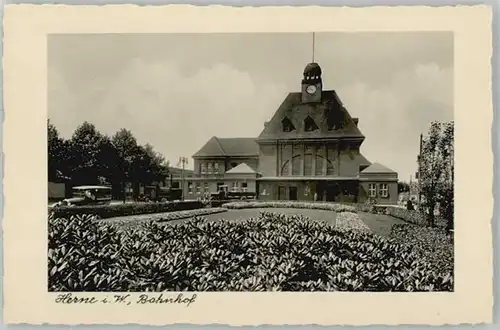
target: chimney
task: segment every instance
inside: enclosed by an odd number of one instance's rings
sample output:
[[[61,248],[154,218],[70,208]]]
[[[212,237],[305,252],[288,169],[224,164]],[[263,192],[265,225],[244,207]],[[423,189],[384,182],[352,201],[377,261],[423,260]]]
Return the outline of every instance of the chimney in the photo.
[[[269,121],[265,121],[267,122],[264,122],[264,127],[267,127],[269,123]]]
[[[359,119],[360,118],[353,118],[353,121],[357,128],[358,125]]]

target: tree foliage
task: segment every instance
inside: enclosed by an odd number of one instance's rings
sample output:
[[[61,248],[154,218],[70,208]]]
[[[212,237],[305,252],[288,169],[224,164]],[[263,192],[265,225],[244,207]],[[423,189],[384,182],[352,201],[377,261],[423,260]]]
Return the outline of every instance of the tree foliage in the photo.
[[[60,137],[59,133],[56,127],[48,120],[47,124],[48,144],[48,176],[49,180],[54,181],[61,179],[66,175],[69,174],[64,171],[67,167],[69,159],[69,155],[66,141]]]
[[[410,186],[408,182],[403,181],[399,181],[398,184],[398,193],[407,192],[411,191],[410,190]]]
[[[163,180],[168,174],[168,164],[160,153],[156,152],[152,146],[148,144],[143,146],[139,145],[132,132],[126,129],[121,129],[111,137],[100,133],[93,124],[86,122],[82,123],[74,132],[70,139],[66,140],[60,136],[55,126],[48,121],[48,164],[49,180],[55,180],[62,175],[68,176],[74,185],[95,184],[108,184],[113,186],[115,193],[123,190],[125,182],[131,182],[136,188],[140,184],[146,185]]]
[[[429,226],[434,226],[434,213],[438,206],[441,213],[447,220],[450,230],[453,226],[454,192],[454,122],[432,122],[427,135],[422,142],[422,151],[420,157],[420,177],[421,193],[424,198],[424,207],[427,209]]]

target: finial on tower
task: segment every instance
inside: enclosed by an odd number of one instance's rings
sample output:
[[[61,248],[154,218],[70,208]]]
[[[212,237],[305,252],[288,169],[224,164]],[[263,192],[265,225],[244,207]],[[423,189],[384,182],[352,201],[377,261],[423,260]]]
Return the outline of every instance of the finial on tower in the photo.
[[[315,61],[315,56],[314,58],[315,52],[315,32],[313,32],[312,39],[312,63],[316,62]]]

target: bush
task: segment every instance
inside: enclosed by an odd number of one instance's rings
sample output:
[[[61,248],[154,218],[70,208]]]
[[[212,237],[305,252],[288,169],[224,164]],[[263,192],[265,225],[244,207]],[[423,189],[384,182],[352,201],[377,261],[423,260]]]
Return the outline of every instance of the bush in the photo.
[[[417,226],[409,224],[396,224],[391,229],[390,237],[403,244],[411,247],[416,254],[434,264],[437,269],[441,269],[445,271],[453,273],[454,265],[454,249],[453,236],[448,235],[443,229]]]
[[[293,201],[271,201],[267,202],[261,201],[247,201],[243,202],[235,202],[223,204],[222,207],[230,209],[262,208],[289,208],[310,209],[314,209],[331,211],[340,212],[356,212],[356,208],[353,206],[341,204],[332,203],[324,202],[315,202]]]
[[[340,231],[325,223],[312,221],[297,215],[287,216],[280,214],[262,212],[258,218],[240,222],[217,221],[213,222],[198,219],[177,225],[163,226],[153,222],[129,230],[119,231],[113,226],[102,224],[89,215],[49,219],[48,286],[51,291],[271,291],[453,291],[453,276],[423,259],[409,247],[375,235],[353,231]]]
[[[203,205],[201,201],[177,201],[179,202],[157,203],[133,203],[110,205],[97,205],[87,206],[65,207],[59,207],[50,209],[49,212],[54,214],[54,217],[70,217],[76,215],[82,215],[84,214],[95,215],[102,219],[106,218],[144,214],[148,214],[197,209],[203,208]]]

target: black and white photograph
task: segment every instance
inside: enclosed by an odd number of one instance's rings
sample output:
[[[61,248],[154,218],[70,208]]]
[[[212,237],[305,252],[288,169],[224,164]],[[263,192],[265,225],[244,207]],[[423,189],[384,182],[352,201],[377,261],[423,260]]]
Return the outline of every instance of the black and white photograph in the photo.
[[[303,33],[63,34],[47,36],[48,242],[48,292],[318,291],[411,292],[454,291],[454,37],[452,32],[311,32]]]

